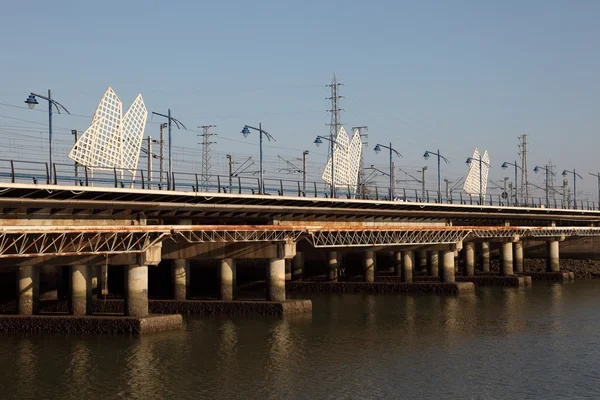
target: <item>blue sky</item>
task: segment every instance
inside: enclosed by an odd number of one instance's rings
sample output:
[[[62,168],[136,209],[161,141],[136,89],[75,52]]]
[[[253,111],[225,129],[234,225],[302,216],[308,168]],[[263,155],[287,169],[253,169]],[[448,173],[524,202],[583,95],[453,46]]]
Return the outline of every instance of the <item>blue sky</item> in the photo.
[[[239,132],[243,124],[262,124],[278,141],[265,150],[268,156],[298,157],[307,148],[315,171],[324,165],[323,149],[317,150],[312,143],[316,134],[328,134],[327,87],[334,71],[343,84],[342,121],[346,127],[369,125],[370,143],[366,151],[367,163],[386,164],[386,157],[372,152],[375,142],[391,143],[405,156],[396,163],[407,170],[427,165],[428,186],[435,187],[435,162],[422,160],[423,151],[438,149],[452,161],[443,169],[444,176],[455,180],[466,173],[465,160],[476,147],[489,150],[492,163],[491,180],[514,175],[500,168],[502,161],[517,159],[517,135],[529,133],[529,180],[543,186],[543,177],[532,173],[534,165],[546,165],[551,159],[558,171],[575,168],[585,177],[577,188],[597,198],[596,180],[587,173],[599,171],[597,129],[600,58],[598,54],[600,2],[594,1],[374,1],[368,2],[284,1],[226,2],[159,1],[45,2],[33,0],[3,3],[0,19],[0,138],[10,136],[14,139],[28,130],[33,137],[44,137],[46,114],[8,106],[22,106],[27,93],[52,89],[55,98],[77,116],[57,116],[57,137],[69,140],[67,128],[84,130],[103,92],[111,85],[127,106],[140,91],[150,111],[166,112],[167,108],[191,130],[202,124],[216,124],[217,142],[213,147],[217,171],[224,165],[224,153],[258,154],[257,138],[244,140]],[[198,149],[196,131],[175,131],[175,146]],[[153,118],[145,133],[158,135],[158,119]]]

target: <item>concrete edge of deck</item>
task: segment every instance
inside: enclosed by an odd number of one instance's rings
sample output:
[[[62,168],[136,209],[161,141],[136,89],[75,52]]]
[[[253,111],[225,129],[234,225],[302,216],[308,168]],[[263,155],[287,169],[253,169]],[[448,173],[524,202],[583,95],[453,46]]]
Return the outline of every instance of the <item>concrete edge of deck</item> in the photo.
[[[178,314],[160,315],[151,315],[141,318],[106,315],[83,316],[61,315],[0,315],[0,332],[39,333],[43,334],[50,333],[79,334],[121,334],[125,333],[142,334],[182,329],[182,316]]]
[[[452,294],[461,294],[474,293],[475,289],[475,285],[470,282],[460,282],[452,283],[430,282],[400,283],[401,282],[376,282],[372,283],[362,282],[305,282],[293,281],[291,282],[286,282],[286,290],[290,291],[305,292],[323,292],[346,293],[429,293]]]
[[[557,272],[527,272],[521,273],[521,275],[531,277],[532,280],[536,280],[540,281],[544,280],[549,281],[574,281],[575,277],[574,272],[564,272],[561,271]]]

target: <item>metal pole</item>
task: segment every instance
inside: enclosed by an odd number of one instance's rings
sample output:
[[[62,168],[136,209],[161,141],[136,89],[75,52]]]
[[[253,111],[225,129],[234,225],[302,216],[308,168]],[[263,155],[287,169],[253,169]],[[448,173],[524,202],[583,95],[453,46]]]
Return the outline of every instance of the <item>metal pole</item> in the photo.
[[[52,182],[53,166],[52,143],[52,109],[53,103],[52,105],[51,90],[49,89],[48,88],[49,121],[49,164],[50,162],[49,169],[49,173],[50,179]]]
[[[334,167],[334,163],[335,159],[334,154],[334,141],[333,136],[329,135],[331,136],[330,144],[331,152],[331,192],[330,194],[331,198],[335,198],[335,186]]]
[[[576,175],[577,177],[576,171],[577,170],[573,169],[574,183],[573,195],[574,201],[574,209],[577,209],[576,194]]]
[[[165,123],[161,123],[160,128],[160,178],[159,176],[160,183],[162,186],[164,171],[164,129],[167,125]]]
[[[393,168],[392,145],[390,141],[389,148],[389,164],[390,172],[389,170],[390,188],[390,201],[393,201],[394,195],[393,181],[394,177]]]
[[[262,123],[259,123],[259,132],[260,140],[259,138],[260,144],[260,183],[259,194],[264,194],[264,190],[263,171],[263,138]]]
[[[441,161],[440,159],[441,157],[439,149],[438,149],[437,153],[438,159],[438,201],[441,202]]]
[[[303,177],[303,192],[306,192],[306,155],[307,155],[305,150],[303,153],[303,171],[302,169]]]
[[[482,184],[482,160],[480,155],[479,162],[479,189],[480,205],[483,205],[483,201]]]
[[[149,190],[151,188],[152,176],[152,137],[148,135],[147,142],[147,151],[148,161],[147,165],[148,175],[148,186]]]
[[[168,132],[169,152],[168,173],[169,179],[172,179],[172,126],[171,111],[172,110],[168,109]]]
[[[74,177],[77,178],[78,176],[78,164],[76,160],[74,163],[74,173],[75,173]],[[73,130],[71,131],[74,136],[75,145],[77,144],[78,138],[78,130]]]
[[[546,189],[546,207],[549,207],[549,194],[548,177],[548,168],[547,166],[545,167],[546,175],[545,187]]]
[[[228,161],[229,167],[229,188],[231,194],[232,188],[232,174],[233,176],[232,169],[232,156],[233,155],[229,154],[227,156],[229,163]]]
[[[517,164],[516,159],[514,163],[515,171],[515,206],[519,205],[518,204],[518,183],[517,179],[518,175],[517,170]]]
[[[422,186],[422,196],[424,199],[425,195],[425,168],[422,168],[422,182],[421,180]],[[447,190],[446,191],[447,193]]]

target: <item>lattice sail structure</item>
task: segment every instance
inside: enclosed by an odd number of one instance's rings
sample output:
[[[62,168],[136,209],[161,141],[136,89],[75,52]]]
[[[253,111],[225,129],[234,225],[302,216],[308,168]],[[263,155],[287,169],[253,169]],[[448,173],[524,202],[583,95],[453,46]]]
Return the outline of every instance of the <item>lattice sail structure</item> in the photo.
[[[476,195],[480,195],[480,173],[481,175],[481,186],[482,196],[485,196],[487,187],[489,168],[490,162],[488,153],[486,149],[482,157],[477,147],[474,151],[470,165],[468,174],[465,180],[464,190],[467,194]],[[482,160],[480,169],[480,158]]]
[[[114,168],[129,171],[132,175],[132,179],[135,178],[135,171],[137,166],[148,113],[141,94],[138,95],[123,117],[122,112],[122,102],[110,86],[102,98],[92,118],[91,125],[79,138],[69,154],[69,158],[92,170]]]
[[[343,127],[341,127],[336,136],[334,146],[334,155],[333,159],[334,165],[334,173],[335,177],[334,184],[336,187],[349,188],[355,192],[358,182],[358,178],[360,166],[360,161],[362,149],[362,141],[360,133],[355,133],[351,140]],[[322,175],[322,179],[330,185],[332,184],[331,169],[332,160],[330,156]]]

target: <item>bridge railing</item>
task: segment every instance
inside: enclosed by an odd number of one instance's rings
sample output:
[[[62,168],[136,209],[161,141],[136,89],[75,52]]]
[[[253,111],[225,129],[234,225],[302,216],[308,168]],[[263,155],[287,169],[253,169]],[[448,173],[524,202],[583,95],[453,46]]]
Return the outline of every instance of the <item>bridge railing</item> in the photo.
[[[148,171],[143,169],[129,170],[114,168],[92,168],[71,164],[53,163],[51,170],[47,162],[0,159],[0,182],[67,185],[135,189],[172,190],[213,193],[254,194],[261,194],[261,183],[257,175],[243,175],[231,176],[213,175],[204,180],[201,174],[185,172],[173,172],[170,177],[166,171],[162,175],[157,171],[148,175]],[[546,204],[545,198],[531,197],[524,202],[511,196],[496,194],[487,194],[481,202],[479,195],[471,195],[460,192],[456,193],[452,191],[440,193],[436,191],[402,188],[395,188],[393,200],[406,202],[478,205],[482,203],[490,206],[577,209],[586,210],[600,210],[600,204],[588,201],[580,201],[575,205],[562,199],[550,199],[550,204]],[[265,178],[263,191],[264,195],[324,198],[330,197],[330,188],[325,182],[303,181],[291,179],[281,179]],[[363,185],[358,187],[336,186],[336,197],[341,198],[389,201],[392,197],[388,188],[374,185]]]

